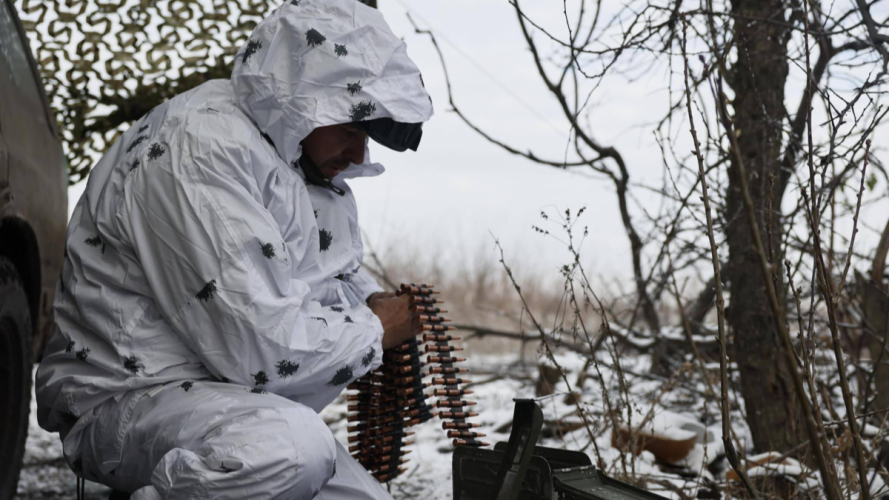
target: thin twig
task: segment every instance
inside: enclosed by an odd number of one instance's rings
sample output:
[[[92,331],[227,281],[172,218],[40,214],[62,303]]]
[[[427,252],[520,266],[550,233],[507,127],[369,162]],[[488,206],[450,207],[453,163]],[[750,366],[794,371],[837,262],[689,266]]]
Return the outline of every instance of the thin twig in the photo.
[[[843,352],[840,345],[836,316],[837,297],[832,288],[832,278],[828,273],[824,260],[821,244],[817,202],[815,198],[815,176],[812,131],[811,107],[807,110],[807,139],[808,153],[807,162],[809,170],[812,208],[810,221],[812,225],[813,247],[815,254],[817,266],[821,274],[820,287],[824,295],[828,314],[829,325],[836,362],[838,369],[842,393],[855,449],[860,487],[860,495],[863,500],[869,500],[870,496],[867,475],[867,467],[853,400],[849,389]],[[809,44],[808,1],[803,1],[804,41],[807,80],[811,78],[810,51]],[[807,85],[806,92],[812,92],[812,85]],[[861,198],[859,194],[858,204],[860,209]],[[800,397],[805,397],[801,391]],[[854,243],[854,231],[852,237]],[[752,224],[756,223],[751,219]]]
[[[752,497],[757,498],[757,493],[744,468],[741,464],[736,450],[731,439],[731,424],[728,394],[727,357],[726,346],[724,301],[720,268],[720,262],[715,237],[703,157],[695,126],[694,114],[692,109],[691,98],[688,82],[690,73],[686,49],[686,37],[687,23],[683,17],[683,40],[682,47],[684,63],[684,70],[686,101],[691,133],[694,145],[694,151],[697,161],[707,226],[707,232],[711,253],[711,261],[715,276],[718,340],[720,347],[720,371],[722,426],[722,438],[729,463],[740,479],[745,488]]]
[[[866,173],[870,148],[871,144],[871,140],[869,138],[866,142],[865,153],[864,153],[860,187],[857,196],[856,209],[853,218],[853,227],[849,245],[849,249],[847,253],[845,266],[841,276],[841,279],[836,291],[837,295],[841,293],[845,285],[853,254],[855,239],[858,230],[857,226],[860,212],[863,193],[865,187]]]
[[[864,419],[864,418],[889,412],[889,408],[883,408],[885,409],[875,410],[870,412],[864,413],[857,415],[857,418]],[[827,422],[823,425],[828,426],[832,426],[844,424],[848,423],[848,419],[842,419],[834,421]]]
[[[506,264],[503,249],[498,240],[495,239],[495,243],[500,253],[500,262],[503,266],[513,286],[517,293],[530,320],[541,336],[542,344],[545,348],[547,352],[547,356],[554,364],[559,371],[562,378],[569,392],[573,392],[570,382],[561,366],[556,359],[547,339],[545,331],[534,315],[521,291],[521,287],[517,283],[510,267]],[[586,430],[590,439],[594,440],[595,436],[590,427],[585,413],[580,406],[579,402],[574,401],[579,415],[582,419]]]
[[[747,172],[728,110],[727,99],[723,89],[723,80],[727,72],[724,59],[718,58],[718,78],[716,78],[715,93],[718,115],[730,144],[730,151],[733,157],[741,190],[742,199],[754,243],[754,249],[758,259],[772,315],[782,346],[782,351],[791,373],[795,391],[801,403],[806,429],[827,496],[831,500],[838,500],[842,499],[839,487],[828,465],[819,435],[820,430],[817,426],[809,399],[806,395],[790,336],[785,323],[783,310],[778,299],[759,229],[747,181]]]
[[[818,392],[815,388],[813,363],[810,358],[809,347],[803,335],[804,325],[802,317],[800,293],[794,284],[790,270],[790,262],[785,259],[785,267],[787,272],[788,282],[797,307],[797,318],[799,329],[799,333],[798,337],[800,341],[804,366],[804,373],[809,392],[811,394],[814,416],[819,429],[824,429],[824,424],[818,399]],[[822,449],[831,449],[825,432],[820,432],[821,442]],[[835,469],[830,463],[832,474],[835,474]]]

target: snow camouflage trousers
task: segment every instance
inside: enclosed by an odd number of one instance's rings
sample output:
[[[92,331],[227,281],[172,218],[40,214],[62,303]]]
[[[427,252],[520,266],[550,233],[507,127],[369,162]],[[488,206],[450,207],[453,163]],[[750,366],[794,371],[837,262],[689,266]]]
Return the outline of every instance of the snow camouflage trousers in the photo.
[[[196,381],[159,386],[150,391],[131,391],[117,401],[113,399],[84,415],[63,441],[66,458],[86,479],[100,482],[120,491],[132,492],[150,484],[166,499],[315,499],[328,500],[353,499],[393,499],[336,440],[320,416],[308,407],[273,394],[257,392],[240,385],[206,381]]]

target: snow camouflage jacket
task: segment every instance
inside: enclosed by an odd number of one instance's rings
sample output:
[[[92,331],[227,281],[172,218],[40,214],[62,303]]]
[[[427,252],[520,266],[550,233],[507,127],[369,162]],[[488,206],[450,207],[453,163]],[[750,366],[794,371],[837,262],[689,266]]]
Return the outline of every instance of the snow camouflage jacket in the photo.
[[[247,391],[276,393],[320,411],[350,382],[381,364],[381,322],[363,302],[380,287],[361,270],[362,248],[354,196],[343,179],[382,173],[380,164],[351,165],[332,182],[339,190],[307,184],[298,164],[301,141],[316,127],[382,117],[414,123],[428,120],[434,112],[419,71],[407,55],[405,44],[393,34],[379,12],[352,0],[290,0],[261,22],[238,53],[231,81],[210,81],[155,108],[123,134],[91,172],[85,192],[75,208],[67,233],[66,257],[54,304],[57,327],[38,370],[36,386],[40,426],[66,435],[79,418],[112,397],[119,401],[127,391],[148,391],[168,383],[187,390],[193,380],[218,380],[243,385]]]

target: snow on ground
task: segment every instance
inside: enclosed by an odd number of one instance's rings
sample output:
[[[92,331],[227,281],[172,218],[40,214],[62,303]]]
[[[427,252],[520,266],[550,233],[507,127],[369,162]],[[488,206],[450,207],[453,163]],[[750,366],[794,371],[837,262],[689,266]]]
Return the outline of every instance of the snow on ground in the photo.
[[[479,402],[474,409],[481,415],[471,420],[482,424],[480,431],[486,434],[485,441],[492,443],[508,440],[513,413],[513,398],[533,398],[536,375],[536,360],[529,360],[525,366],[518,363],[516,353],[495,356],[467,356],[468,377],[474,382],[469,388],[476,392],[467,398]],[[406,472],[391,484],[390,490],[396,499],[451,499],[452,482],[451,463],[453,448],[436,418],[416,427]],[[62,447],[57,434],[44,431],[36,423],[36,405],[32,395],[30,425],[25,460],[16,498],[22,500],[53,499],[74,499],[76,479],[62,457]],[[657,466],[653,455],[646,451],[637,457],[627,456],[621,461],[621,453],[611,446],[611,435],[604,417],[605,409],[600,397],[600,387],[597,381],[588,379],[584,388],[583,408],[590,414],[589,425],[595,434],[599,452],[611,475],[619,475],[624,465],[638,476],[652,480],[647,487],[670,498],[679,498],[654,481],[666,481],[675,486],[687,489],[695,484],[674,474],[664,474]],[[542,438],[539,445],[585,451],[596,464],[597,458],[584,426],[557,437]],[[576,416],[576,406],[560,394],[540,401],[546,421],[581,422]],[[346,402],[342,397],[323,411],[321,415],[341,442],[347,443]],[[697,445],[688,461],[689,468],[712,479],[705,465],[722,450],[712,450],[713,442],[705,446]],[[585,361],[575,354],[558,355],[557,360],[573,381]],[[633,380],[632,389],[634,394],[645,394],[662,389],[663,381]],[[87,483],[87,499],[106,499],[110,490],[94,483]],[[624,360],[626,369],[646,371],[645,361]],[[648,408],[633,407],[633,417],[638,424],[642,419]],[[612,372],[604,370],[605,385],[611,388],[617,385]],[[660,415],[652,425],[670,426]],[[563,382],[556,386],[556,392],[567,392]],[[618,405],[617,392],[612,395]],[[694,495],[694,487],[689,492]]]
[[[532,360],[525,367],[517,364],[517,355],[511,354],[496,356],[466,356],[469,360],[463,365],[471,370],[467,376],[473,383],[466,387],[476,392],[465,398],[479,402],[474,408],[480,415],[470,420],[483,425],[479,430],[487,435],[483,440],[493,444],[499,441],[508,441],[513,414],[513,398],[534,398],[536,377],[536,361]],[[412,460],[406,466],[408,470],[391,484],[390,490],[396,499],[452,499],[452,447],[437,418],[415,428],[414,444],[409,447],[413,452],[405,458]],[[622,471],[621,453],[612,446],[610,432],[603,432],[606,428],[602,403],[596,395],[599,391],[598,383],[588,379],[584,392],[584,408],[590,413],[589,424],[596,437],[599,452],[610,474],[617,475]],[[651,491],[673,498],[680,497],[653,481],[667,481],[695,496],[694,483],[673,474],[666,474],[661,471],[651,453],[644,452],[638,457],[626,456],[626,466],[636,471],[637,476],[653,479],[646,487]],[[565,398],[566,388],[563,381],[556,386],[557,395],[540,401],[546,422],[582,423],[576,412],[576,406]],[[560,436],[543,437],[538,445],[584,451],[589,455],[593,463],[597,464],[597,458],[585,427],[581,426]],[[345,401],[338,401],[321,412],[337,438],[344,442],[348,439]],[[584,366],[584,359],[572,353],[557,356],[557,361],[568,374],[570,382]],[[693,454],[698,459],[694,465],[712,479],[712,475],[706,470],[705,456],[714,459],[722,450],[720,441],[718,453],[714,451],[712,442],[706,445],[696,445]],[[649,384],[639,382],[639,388],[653,389],[663,383]],[[613,384],[609,378],[605,385]]]
[[[593,464],[603,464],[607,475],[628,478],[639,486],[670,498],[726,498],[724,488],[728,466],[724,456],[719,409],[696,365],[688,363],[669,379],[649,374],[650,356],[636,354],[619,356],[624,382],[613,367],[616,360],[606,348],[597,357],[600,366],[586,366],[586,358],[570,352],[558,354],[555,361],[564,369],[572,390],[582,393],[579,402],[587,418],[585,427],[563,379],[555,385],[556,395],[540,400],[546,422],[539,445],[582,451],[589,455]],[[473,395],[466,397],[479,403],[473,409],[481,415],[471,420],[482,424],[483,440],[492,443],[508,440],[513,412],[513,398],[534,398],[539,362],[552,365],[552,361],[531,358],[522,363],[517,352],[495,355],[466,355]],[[423,499],[452,499],[451,445],[437,418],[416,427],[406,472],[390,484],[390,490],[396,500]],[[62,449],[57,435],[44,432],[36,423],[36,407],[32,397],[30,426],[25,461],[16,499],[75,499],[75,479],[62,458]],[[612,445],[612,430],[615,426],[642,431],[651,435],[682,440],[694,437],[696,441],[686,458],[671,465],[657,462],[651,452],[645,451],[638,456],[620,451]],[[798,462],[785,460],[781,465],[765,466],[750,476],[784,473],[793,484],[817,486],[817,475]],[[320,413],[340,442],[347,443],[346,402],[344,395]],[[740,452],[751,449],[750,433],[743,418],[743,403],[732,397],[732,428]],[[87,483],[87,499],[107,498],[109,490],[97,484]],[[887,490],[882,479],[872,474],[871,486],[874,493],[886,494]],[[865,428],[864,435],[881,434],[879,429]],[[580,372],[587,374],[577,387]],[[874,438],[876,443],[885,437],[884,433]]]
[[[476,393],[466,398],[479,402],[474,409],[481,415],[471,420],[482,424],[480,431],[487,435],[483,440],[492,443],[508,440],[513,413],[513,398],[534,397],[535,360],[530,360],[525,368],[516,364],[517,356],[511,353],[503,356],[469,356],[466,365],[471,371],[467,377],[473,381],[471,388]],[[451,461],[453,448],[438,420],[433,419],[415,428],[406,472],[391,484],[390,490],[396,499],[450,499],[452,487]],[[20,478],[17,499],[24,500],[51,499],[74,499],[76,479],[62,457],[62,447],[57,434],[46,432],[36,424],[36,405],[32,394],[30,426],[25,458],[25,465]],[[346,402],[342,397],[323,411],[321,415],[341,442],[347,443]],[[596,459],[588,442],[585,429],[566,433],[562,438],[548,438],[541,441],[541,445],[573,449],[586,448],[594,463]],[[555,396],[541,402],[547,421],[563,417],[574,421],[575,406],[565,404],[563,396]],[[612,448],[610,434],[602,434],[596,440],[606,464],[618,463],[618,452]],[[637,471],[655,475],[660,474],[651,455],[646,452],[633,462]],[[558,358],[565,369],[575,373],[584,366],[582,360],[573,354]],[[87,483],[87,499],[106,499],[110,490],[94,483]],[[601,432],[602,421],[590,425]],[[590,386],[588,390],[597,391],[597,387]],[[503,376],[507,372],[514,376]]]

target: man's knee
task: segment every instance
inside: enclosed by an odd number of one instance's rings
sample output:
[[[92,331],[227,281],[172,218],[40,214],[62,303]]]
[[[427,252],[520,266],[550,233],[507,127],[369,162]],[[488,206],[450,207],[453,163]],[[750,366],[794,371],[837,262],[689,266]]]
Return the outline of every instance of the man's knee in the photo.
[[[155,472],[153,483],[162,490],[196,491],[187,483],[200,483],[198,489],[211,498],[249,498],[313,498],[326,484],[334,472],[336,452],[333,436],[321,418],[313,411],[301,405],[258,409],[232,419],[208,432],[201,450],[197,451],[201,463],[182,464],[182,457],[168,457],[179,464],[162,463]]]
[[[280,415],[282,422],[281,428],[271,431],[280,440],[286,439],[289,443],[284,448],[288,454],[292,453],[296,461],[296,468],[288,470],[298,483],[306,482],[312,485],[311,489],[315,492],[319,491],[333,475],[337,453],[334,438],[330,430],[318,414],[310,409],[300,406],[300,411],[296,411],[292,408],[282,409]]]

